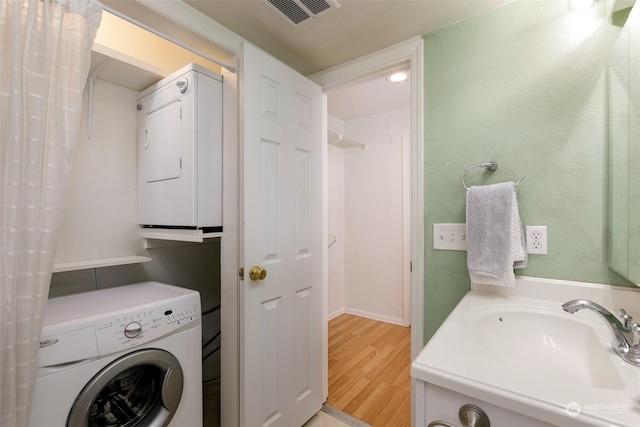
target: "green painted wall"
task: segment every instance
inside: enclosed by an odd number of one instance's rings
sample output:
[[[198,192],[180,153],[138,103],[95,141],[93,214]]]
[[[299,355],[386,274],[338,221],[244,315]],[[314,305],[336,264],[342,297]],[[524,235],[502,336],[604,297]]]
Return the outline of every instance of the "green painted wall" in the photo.
[[[566,2],[521,0],[480,16],[425,35],[425,93],[425,336],[428,340],[470,287],[465,252],[433,251],[432,223],[465,221],[465,193],[459,178],[469,165],[494,159],[500,167],[494,174],[478,169],[468,175],[468,184],[486,184],[518,179],[524,173],[527,177],[517,191],[523,225],[547,225],[549,256],[530,256],[528,268],[515,271],[520,275],[622,285],[631,284],[608,268],[606,250],[607,236],[607,57],[621,29],[606,23],[603,1],[592,10],[602,14],[599,27],[583,28],[586,17],[569,13]]]

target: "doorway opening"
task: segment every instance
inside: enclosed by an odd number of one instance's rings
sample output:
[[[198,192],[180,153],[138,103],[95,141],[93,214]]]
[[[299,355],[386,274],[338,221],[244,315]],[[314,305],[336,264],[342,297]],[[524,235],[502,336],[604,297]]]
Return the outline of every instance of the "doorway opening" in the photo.
[[[410,253],[411,135],[411,81],[391,82],[388,77],[395,71],[409,72],[409,61],[402,61],[389,70],[366,77],[329,93],[327,101],[328,115],[328,285],[329,393],[327,404],[371,425],[410,426],[410,386],[409,367],[411,359],[410,326],[411,322],[410,285],[411,268]]]
[[[394,83],[387,80],[388,73],[382,73],[328,94],[328,226],[329,241],[328,260],[328,315],[330,319],[344,312],[403,326],[410,326],[410,199],[410,140],[411,126],[410,81]],[[398,69],[408,69],[408,63],[398,64]]]
[[[410,319],[405,324],[410,326],[410,361],[417,356],[424,346],[423,320],[424,316],[424,292],[423,288],[424,276],[424,220],[423,216],[424,208],[423,190],[424,186],[423,95],[423,42],[421,38],[415,38],[335,68],[311,76],[312,80],[321,85],[329,103],[332,95],[348,88],[407,65],[410,72],[410,106],[409,110],[410,122],[410,131],[407,139],[400,136],[401,144],[406,150],[403,155],[404,164],[409,166],[404,170],[403,197],[409,207],[404,213],[404,228],[407,238],[404,245],[409,274],[409,286],[405,289],[404,304],[408,306],[402,313]],[[328,301],[331,297],[328,283],[332,273],[327,271],[325,286],[325,298],[326,316],[347,315],[336,310],[335,301]],[[324,394],[329,397],[329,352],[327,348],[326,356]],[[385,267],[383,262],[364,274],[371,276]],[[381,320],[387,325],[403,328],[408,327],[392,325],[387,318]],[[414,405],[411,405],[411,420],[415,420]],[[415,389],[415,381],[411,380],[412,397]],[[385,241],[377,240],[376,245],[381,246],[385,245]],[[325,332],[327,339],[331,333],[328,326]],[[329,178],[331,177],[331,166],[327,166]],[[325,204],[330,212],[327,194]],[[351,127],[346,127],[344,137],[349,137],[346,133]],[[328,253],[327,258],[330,264],[332,255]],[[331,233],[327,225],[327,235]],[[329,235],[329,243],[334,240]],[[364,293],[372,293],[367,288]],[[327,184],[327,193],[331,191]],[[377,393],[373,387],[371,393]],[[331,221],[329,212],[327,220]],[[351,148],[345,150],[355,150]]]

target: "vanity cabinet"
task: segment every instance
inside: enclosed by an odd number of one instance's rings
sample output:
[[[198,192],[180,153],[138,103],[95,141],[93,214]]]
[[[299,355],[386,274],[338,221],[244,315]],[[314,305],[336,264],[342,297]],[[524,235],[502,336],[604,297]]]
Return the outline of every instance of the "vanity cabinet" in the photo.
[[[432,384],[422,381],[417,381],[416,388],[416,401],[423,403],[417,405],[416,416],[416,427],[427,427],[436,420],[440,420],[455,426],[461,425],[458,416],[459,409],[466,404],[472,404],[483,410],[487,415],[492,427],[553,427],[553,425],[518,413],[457,392]],[[443,424],[434,423],[432,427],[438,427]]]

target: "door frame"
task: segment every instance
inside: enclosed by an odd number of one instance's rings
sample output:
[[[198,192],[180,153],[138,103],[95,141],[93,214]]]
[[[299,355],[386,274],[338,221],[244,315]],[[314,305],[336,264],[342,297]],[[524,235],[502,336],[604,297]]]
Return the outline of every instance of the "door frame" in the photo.
[[[411,265],[410,298],[405,298],[406,303],[410,303],[411,323],[411,360],[415,359],[424,346],[424,195],[424,152],[423,77],[423,41],[421,37],[417,37],[377,52],[312,75],[308,78],[322,86],[325,95],[362,79],[393,69],[403,63],[409,62],[411,78],[411,144],[410,163],[411,167],[410,218],[410,261]],[[415,405],[412,403],[412,426],[415,420]],[[412,396],[415,396],[415,381],[412,379]],[[329,382],[327,374],[325,381]]]

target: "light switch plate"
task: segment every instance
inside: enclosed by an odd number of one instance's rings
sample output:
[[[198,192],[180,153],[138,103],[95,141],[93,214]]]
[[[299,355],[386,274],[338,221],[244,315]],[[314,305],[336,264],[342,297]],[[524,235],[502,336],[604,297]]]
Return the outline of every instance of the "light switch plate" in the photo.
[[[433,241],[434,249],[439,250],[455,250],[466,251],[467,247],[466,232],[466,223],[439,223],[437,224],[433,223]]]

